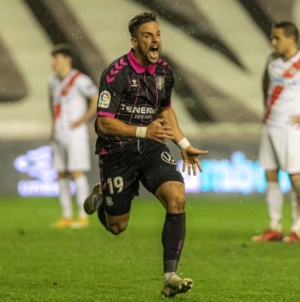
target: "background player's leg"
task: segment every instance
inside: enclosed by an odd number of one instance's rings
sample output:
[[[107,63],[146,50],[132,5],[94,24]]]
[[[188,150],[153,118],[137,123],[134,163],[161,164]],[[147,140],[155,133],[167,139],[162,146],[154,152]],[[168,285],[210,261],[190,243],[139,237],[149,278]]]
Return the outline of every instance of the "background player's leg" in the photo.
[[[59,200],[61,205],[62,211],[62,219],[61,219],[56,222],[55,222],[53,226],[59,228],[67,227],[71,225],[72,213],[71,195],[70,192],[70,181],[69,176],[67,172],[59,172],[58,180],[59,188]]]
[[[294,225],[295,224],[298,217],[298,204],[297,197],[298,197],[296,192],[292,187],[291,193],[290,191],[291,205],[291,211],[292,221],[292,225]]]
[[[73,224],[72,222],[72,227],[76,228],[87,227],[89,224],[86,213],[85,212],[83,206],[83,204],[87,195],[89,194],[89,186],[87,178],[84,172],[78,171],[76,172],[72,172],[71,175],[75,183],[77,191],[76,192],[76,199],[78,207],[78,218]]]
[[[270,229],[271,229],[278,232],[282,232],[282,227],[281,223],[282,215],[282,208],[284,199],[283,198],[283,194],[280,189],[279,187],[278,178],[278,170],[267,170],[266,172],[267,186],[267,193],[266,198],[268,206],[269,215],[270,221]]]
[[[290,175],[290,177],[292,184],[293,188],[292,197],[293,198],[292,203],[292,208],[293,224],[292,226],[291,233],[286,237],[284,239],[285,242],[296,242],[300,241],[300,174],[292,174],[294,175]]]
[[[283,235],[282,232],[282,227],[281,223],[282,215],[283,195],[279,187],[278,178],[278,168],[273,170],[266,170],[267,188],[266,198],[268,209],[269,217],[270,223],[269,221],[270,227],[266,230],[260,235],[252,237],[252,241],[275,241],[282,240]]]

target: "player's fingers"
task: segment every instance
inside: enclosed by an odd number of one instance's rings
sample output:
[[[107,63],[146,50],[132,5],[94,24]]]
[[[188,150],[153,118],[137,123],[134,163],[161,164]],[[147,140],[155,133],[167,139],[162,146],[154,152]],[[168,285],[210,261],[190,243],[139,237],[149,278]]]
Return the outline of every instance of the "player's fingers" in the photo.
[[[171,134],[164,133],[162,134],[156,134],[156,137],[159,138],[171,139],[172,141],[174,138],[175,137]]]
[[[197,175],[197,171],[196,164],[193,164],[192,167],[194,177],[195,176]]]
[[[191,175],[193,167],[193,165],[192,164],[188,164],[188,175]]]
[[[199,160],[195,162],[200,172],[202,172],[202,167],[200,161]]]
[[[161,134],[166,134],[173,135],[173,133],[172,129],[162,129],[159,127],[156,131],[156,133]]]
[[[168,130],[172,130],[172,127],[170,125],[166,124],[167,125],[163,125],[158,128],[160,130],[164,130],[164,131]]]
[[[162,144],[167,145],[167,143],[163,140],[158,139],[160,138],[155,138],[155,142],[156,141]]]
[[[198,150],[198,154],[206,154],[210,152],[206,150]]]
[[[183,163],[182,172],[184,173],[186,170],[187,163],[184,161]]]
[[[157,119],[153,122],[161,123],[165,120],[161,118],[159,118]]]

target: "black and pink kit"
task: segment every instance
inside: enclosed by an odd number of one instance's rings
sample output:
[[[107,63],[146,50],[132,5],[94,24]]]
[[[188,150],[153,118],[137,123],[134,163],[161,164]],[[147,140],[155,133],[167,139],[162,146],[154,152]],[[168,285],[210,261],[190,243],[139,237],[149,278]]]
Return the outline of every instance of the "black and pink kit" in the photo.
[[[174,83],[173,73],[167,63],[161,60],[156,65],[151,65],[147,68],[141,65],[135,58],[131,50],[128,54],[123,56],[112,63],[103,73],[100,80],[99,99],[97,110],[97,115],[100,116],[116,118],[125,123],[131,125],[146,126],[150,124],[153,120],[157,119],[157,112],[161,107],[166,108],[171,107],[171,93]],[[120,151],[128,144],[132,145],[136,144],[136,138],[124,138],[112,136],[108,136],[104,134],[98,133],[97,148],[96,153],[100,154],[113,153]]]
[[[178,181],[183,182],[182,176],[174,160],[171,156],[168,147],[153,140],[123,137],[109,136],[100,132],[95,123],[95,129],[98,136],[95,153],[100,155],[99,162],[106,212],[111,215],[121,215],[129,211],[134,195],[138,195],[139,181],[151,192],[155,193],[158,187],[166,181]],[[168,109],[171,105],[171,94],[174,83],[173,73],[167,63],[161,60],[156,64],[145,67],[138,62],[130,49],[129,53],[116,60],[103,72],[100,82],[97,112],[98,117],[106,117],[118,119],[123,122],[130,125],[147,126],[154,120],[158,118],[158,111]]]

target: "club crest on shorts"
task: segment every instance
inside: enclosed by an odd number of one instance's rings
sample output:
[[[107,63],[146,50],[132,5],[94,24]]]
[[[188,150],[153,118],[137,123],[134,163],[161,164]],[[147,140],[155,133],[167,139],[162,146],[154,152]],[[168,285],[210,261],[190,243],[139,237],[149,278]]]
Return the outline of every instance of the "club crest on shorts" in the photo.
[[[165,81],[163,76],[157,76],[156,79],[156,85],[159,90],[160,90],[164,87],[164,83]]]
[[[112,206],[113,205],[113,201],[111,197],[110,196],[106,196],[105,199],[106,205],[108,206]]]
[[[172,156],[171,155],[171,154],[165,151],[163,152],[162,152],[161,156],[162,160],[170,164],[175,165],[176,163]]]
[[[108,108],[110,103],[111,97],[111,95],[109,91],[105,90],[100,93],[98,103],[98,107],[103,108]]]

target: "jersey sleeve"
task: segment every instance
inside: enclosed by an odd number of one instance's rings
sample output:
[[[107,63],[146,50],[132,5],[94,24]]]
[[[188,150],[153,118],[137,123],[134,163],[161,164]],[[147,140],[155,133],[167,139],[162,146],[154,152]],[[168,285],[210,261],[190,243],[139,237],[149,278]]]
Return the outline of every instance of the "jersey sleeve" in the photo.
[[[123,94],[125,90],[127,83],[123,72],[119,72],[117,75],[113,76],[110,73],[110,67],[104,71],[101,77],[99,89],[99,96],[97,108],[97,115],[99,116],[110,117],[114,118],[118,110],[121,100]]]
[[[98,94],[98,90],[97,87],[91,79],[86,75],[82,74],[78,79],[78,84],[80,91],[84,96],[84,97],[88,98],[88,99],[97,94]]]
[[[166,69],[165,86],[165,98],[162,100],[160,108],[167,108],[171,107],[171,95],[174,84],[174,80],[173,73],[169,66],[167,66]]]

